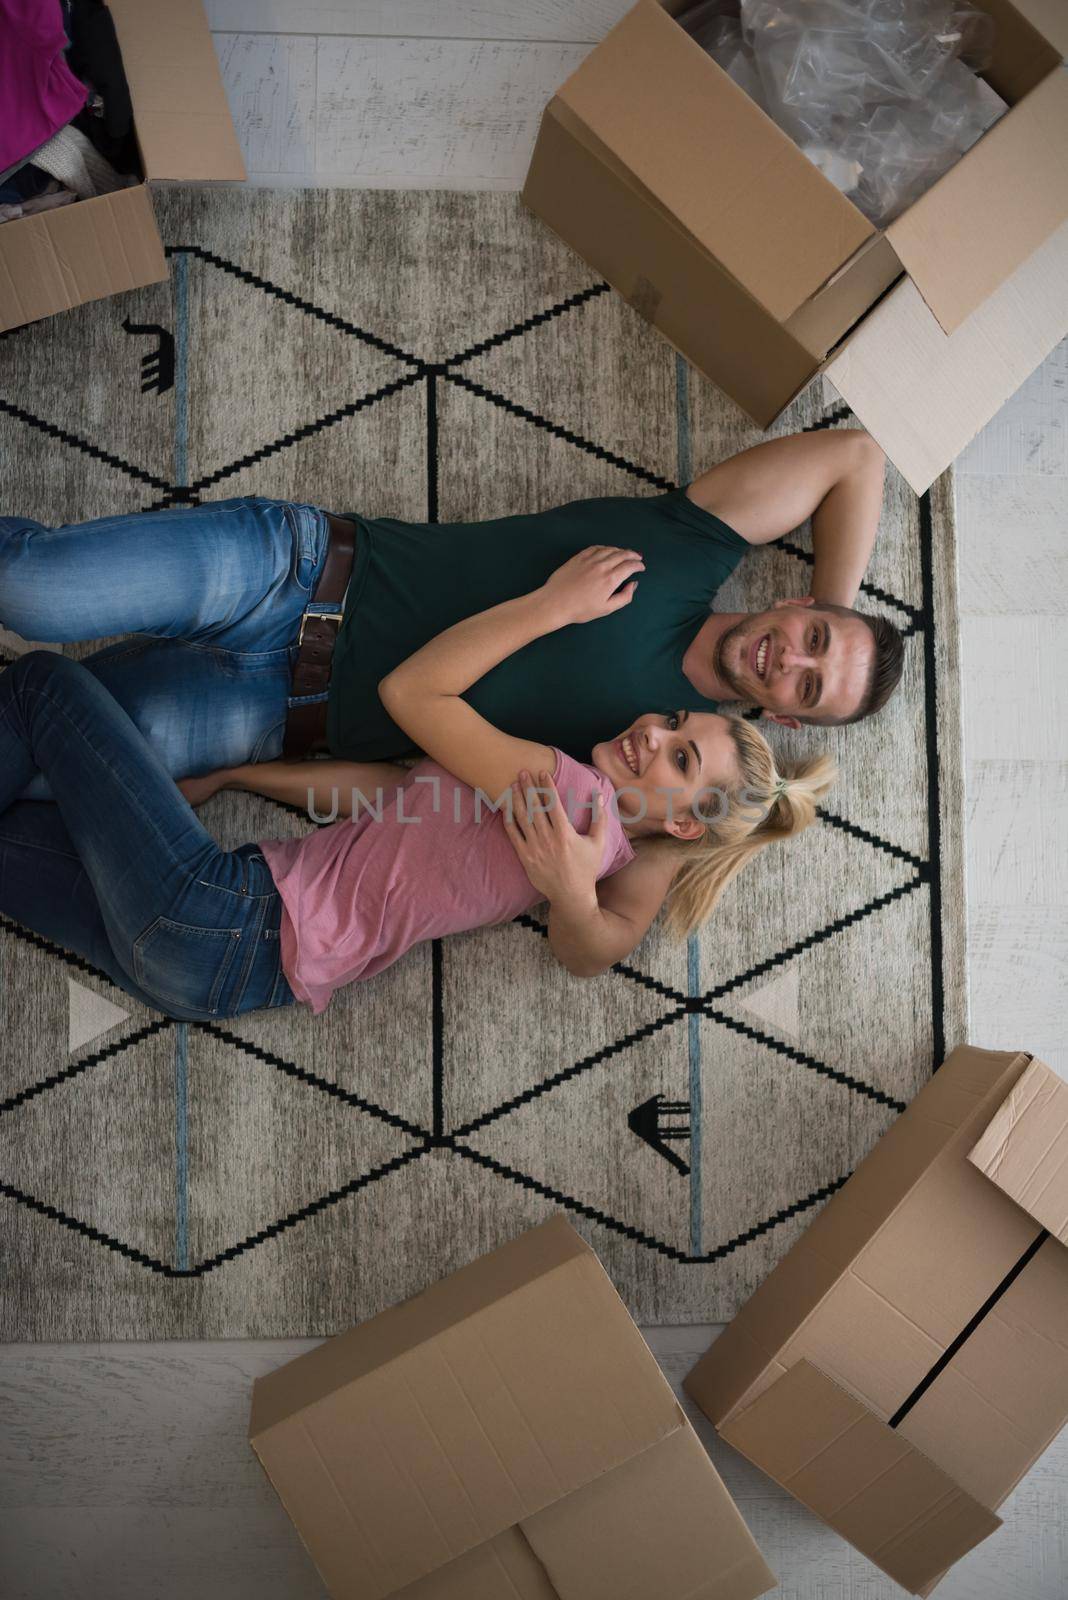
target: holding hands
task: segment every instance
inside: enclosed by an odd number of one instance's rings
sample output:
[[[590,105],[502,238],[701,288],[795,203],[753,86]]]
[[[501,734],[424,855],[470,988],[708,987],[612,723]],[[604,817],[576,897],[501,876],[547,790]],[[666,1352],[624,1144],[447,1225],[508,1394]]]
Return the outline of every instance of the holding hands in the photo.
[[[502,814],[507,835],[533,887],[553,904],[596,899],[596,884],[604,847],[605,822],[602,795],[596,791],[589,833],[581,836],[574,827],[549,772],[538,774],[539,788],[533,789],[531,775],[524,770],[512,785],[510,810],[506,805]]]
[[[595,545],[582,550],[554,571],[543,587],[542,594],[551,611],[554,627],[591,621],[619,610],[633,598],[639,573],[644,570],[644,560],[638,552],[609,546]]]

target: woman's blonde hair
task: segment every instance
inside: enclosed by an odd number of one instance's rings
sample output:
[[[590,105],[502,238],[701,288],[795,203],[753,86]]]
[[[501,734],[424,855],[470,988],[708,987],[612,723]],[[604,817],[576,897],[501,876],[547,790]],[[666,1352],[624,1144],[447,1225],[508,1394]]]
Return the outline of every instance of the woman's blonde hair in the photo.
[[[816,819],[818,802],[828,792],[838,772],[834,761],[826,755],[777,766],[772,748],[751,722],[734,716],[728,718],[741,770],[741,782],[724,809],[724,814],[706,822],[704,836],[694,841],[665,840],[665,848],[671,848],[683,856],[667,897],[666,921],[669,931],[684,938],[707,919],[728,883],[765,845],[795,837]]]

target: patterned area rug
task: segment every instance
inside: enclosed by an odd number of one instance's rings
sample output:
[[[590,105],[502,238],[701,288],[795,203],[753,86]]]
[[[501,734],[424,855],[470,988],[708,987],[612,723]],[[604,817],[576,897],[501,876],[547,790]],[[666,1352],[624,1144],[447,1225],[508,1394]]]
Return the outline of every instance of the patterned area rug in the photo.
[[[550,959],[538,918],[414,951],[392,970],[343,994],[316,1020],[303,1007],[196,1027],[144,1010],[84,963],[7,922],[0,929],[0,1335],[9,1340],[326,1335],[379,1311],[562,1207],[597,1249],[634,1314],[648,1324],[729,1319],[964,1033],[964,966],[954,534],[949,476],[920,501],[891,470],[882,528],[863,603],[893,616],[909,634],[904,689],[876,721],[826,737],[844,771],[821,822],[787,852],[770,851],[733,886],[702,938],[680,946],[654,930],[628,962],[596,981],[573,980]],[[173,280],[15,331],[0,342],[0,441],[5,507],[52,524],[250,493],[441,522],[534,510],[581,496],[657,492],[763,437],[509,195],[170,189],[155,196]],[[718,604],[752,609],[807,588],[809,540],[807,530],[745,559]],[[267,801],[227,793],[200,813],[224,844],[307,830],[307,818]],[[780,419],[773,433],[856,424],[819,382]],[[7,660],[27,645],[7,633],[0,641]]]

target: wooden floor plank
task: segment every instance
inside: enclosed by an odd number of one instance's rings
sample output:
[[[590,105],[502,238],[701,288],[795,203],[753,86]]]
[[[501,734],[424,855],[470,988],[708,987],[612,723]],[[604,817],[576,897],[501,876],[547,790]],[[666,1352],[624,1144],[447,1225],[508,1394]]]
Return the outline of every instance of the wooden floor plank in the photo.
[[[966,824],[968,848],[969,906],[974,910],[1005,906],[1037,906],[1064,909],[1068,900],[1068,761],[985,760],[968,762],[966,777]]]
[[[972,475],[958,475],[956,487],[960,608],[964,616],[1033,615],[1068,617],[1068,479],[1042,474]]]
[[[1061,618],[1020,616],[972,617],[961,618],[963,717],[965,749],[969,761],[1060,761],[1065,755],[1065,730],[1068,725],[1068,629]]]
[[[335,179],[364,186],[417,187],[446,185],[453,188],[521,187],[545,104],[588,52],[586,44],[440,39],[321,37],[217,34],[216,46],[227,94],[253,180],[262,174],[314,174],[318,184]]]
[[[205,0],[210,27],[217,32],[296,34],[471,38],[481,40],[532,40],[594,44],[633,6],[631,0],[499,0]]]

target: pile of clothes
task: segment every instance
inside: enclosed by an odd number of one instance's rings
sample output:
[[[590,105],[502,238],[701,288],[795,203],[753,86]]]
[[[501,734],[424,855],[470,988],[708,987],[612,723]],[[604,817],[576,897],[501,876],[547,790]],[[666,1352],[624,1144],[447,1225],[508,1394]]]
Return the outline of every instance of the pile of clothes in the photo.
[[[129,91],[111,15],[104,0],[0,0],[0,223],[137,184],[141,181]]]

